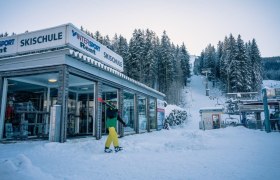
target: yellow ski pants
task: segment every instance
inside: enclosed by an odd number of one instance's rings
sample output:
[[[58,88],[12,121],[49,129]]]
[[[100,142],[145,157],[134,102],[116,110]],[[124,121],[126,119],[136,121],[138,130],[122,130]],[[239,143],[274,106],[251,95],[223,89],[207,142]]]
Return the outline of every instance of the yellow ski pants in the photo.
[[[108,128],[109,130],[109,134],[106,141],[105,146],[105,147],[109,148],[112,142],[113,142],[114,147],[115,147],[119,146],[118,141],[118,135],[114,127],[110,127]]]

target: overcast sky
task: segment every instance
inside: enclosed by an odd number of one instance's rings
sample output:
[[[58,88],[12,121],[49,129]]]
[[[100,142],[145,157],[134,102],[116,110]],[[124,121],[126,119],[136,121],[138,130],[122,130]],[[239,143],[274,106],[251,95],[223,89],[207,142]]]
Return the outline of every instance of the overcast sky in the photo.
[[[255,38],[263,57],[276,56],[280,56],[280,0],[0,0],[0,33],[7,31],[10,35],[13,31],[18,34],[27,31],[32,31],[59,25],[70,22],[78,27],[82,26],[92,32],[99,30],[102,35],[108,35],[111,39],[115,33],[121,34],[129,40],[135,28],[139,28],[144,29],[148,28],[156,32],[160,38],[165,29],[168,35],[173,43],[181,45],[184,42],[190,54],[197,55],[210,43],[216,46],[219,40],[223,41],[225,36],[231,33],[237,38],[237,34],[241,34],[242,39],[246,42]]]

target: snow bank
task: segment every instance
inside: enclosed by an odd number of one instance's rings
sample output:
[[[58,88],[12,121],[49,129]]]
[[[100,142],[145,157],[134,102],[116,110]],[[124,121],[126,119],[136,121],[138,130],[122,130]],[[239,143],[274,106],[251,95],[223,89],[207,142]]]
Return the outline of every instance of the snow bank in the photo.
[[[165,108],[165,117],[168,117],[169,115],[172,111],[173,110],[177,110],[186,111],[186,109],[184,109],[176,105],[167,105]]]
[[[27,179],[35,179],[40,177],[41,180],[49,180],[56,179],[51,175],[42,171],[40,168],[34,165],[33,164],[31,159],[25,155],[23,154],[19,154],[16,158],[12,159],[6,159],[1,161],[0,164],[1,179]]]

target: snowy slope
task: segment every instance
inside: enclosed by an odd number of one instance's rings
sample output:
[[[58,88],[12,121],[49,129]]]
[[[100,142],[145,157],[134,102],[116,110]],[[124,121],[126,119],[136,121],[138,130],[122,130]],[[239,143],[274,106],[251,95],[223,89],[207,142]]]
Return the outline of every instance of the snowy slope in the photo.
[[[184,109],[191,113],[189,122],[183,128],[179,128],[129,136],[120,139],[120,143],[124,148],[123,152],[108,154],[103,153],[104,144],[106,137],[98,141],[91,137],[87,138],[69,140],[63,144],[44,141],[23,142],[14,144],[0,144],[0,179],[5,180],[20,179],[24,180],[41,179],[67,179],[71,180],[94,179],[122,179],[126,180],[137,179],[156,179],[165,180],[196,179],[278,179],[280,163],[279,148],[280,150],[280,133],[267,133],[257,130],[251,130],[241,127],[235,127],[205,131],[198,130],[199,112],[199,108],[209,106],[214,106],[217,100],[211,100],[205,96],[205,89],[200,76],[193,76],[190,87],[184,90],[186,94],[184,103],[182,105]]]
[[[190,54],[190,59],[189,64],[190,62],[191,67],[195,67],[194,66],[195,59],[199,56],[191,55]]]

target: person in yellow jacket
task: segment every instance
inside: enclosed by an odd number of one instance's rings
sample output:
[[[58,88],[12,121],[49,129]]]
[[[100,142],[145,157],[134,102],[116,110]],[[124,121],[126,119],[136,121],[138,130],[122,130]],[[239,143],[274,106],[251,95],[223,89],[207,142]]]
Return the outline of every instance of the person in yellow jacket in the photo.
[[[114,146],[115,152],[121,151],[123,148],[119,146],[118,137],[118,135],[116,131],[117,121],[117,120],[120,122],[126,127],[126,126],[125,122],[121,119],[118,113],[118,109],[116,108],[114,104],[112,104],[106,103],[107,107],[106,114],[107,117],[106,122],[106,128],[108,128],[109,132],[109,134],[106,141],[105,145],[105,149],[104,152],[109,153],[113,152],[112,151],[110,148],[112,141]]]

